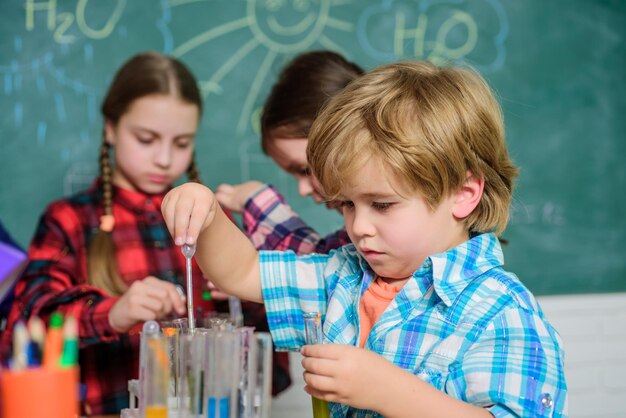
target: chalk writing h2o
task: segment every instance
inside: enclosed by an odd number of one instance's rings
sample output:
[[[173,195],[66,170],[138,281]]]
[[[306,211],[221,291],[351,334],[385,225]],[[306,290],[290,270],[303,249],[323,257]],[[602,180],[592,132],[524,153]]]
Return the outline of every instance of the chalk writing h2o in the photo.
[[[86,18],[86,11],[89,6],[89,0],[77,0],[74,12],[62,12],[58,13],[57,0],[25,0],[25,26],[28,31],[33,31],[35,28],[35,13],[47,13],[46,20],[46,26],[48,30],[52,32],[54,41],[60,44],[72,43],[76,40],[76,36],[68,33],[71,28],[75,25],[82,34],[87,37],[93,39],[103,39],[108,37],[112,33],[120,18],[126,5],[126,0],[115,0],[115,6],[112,10],[105,24],[99,28],[95,28],[90,25]]]
[[[423,58],[427,59],[436,64],[440,64],[448,60],[453,60],[461,58],[469,54],[475,48],[478,38],[478,27],[472,16],[462,11],[457,10],[449,17],[442,24],[437,32],[436,40],[430,54],[426,55],[425,40],[426,31],[428,26],[428,17],[425,13],[421,13],[418,18],[417,26],[413,29],[407,28],[405,22],[405,15],[401,12],[397,12],[395,18],[394,43],[394,52],[395,56],[400,57],[407,56],[404,50],[405,40],[409,39],[414,42],[414,47],[411,55],[415,57]],[[465,28],[467,35],[463,44],[455,48],[449,47],[446,42],[448,35],[455,27]]]

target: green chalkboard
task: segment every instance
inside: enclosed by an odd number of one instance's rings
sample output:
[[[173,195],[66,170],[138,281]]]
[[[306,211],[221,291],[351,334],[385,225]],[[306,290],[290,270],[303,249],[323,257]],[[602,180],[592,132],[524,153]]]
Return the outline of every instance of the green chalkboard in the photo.
[[[134,53],[151,49],[175,55],[188,64],[199,79],[206,105],[199,137],[198,156],[204,180],[208,185],[257,179],[274,183],[306,220],[325,233],[342,225],[339,216],[298,197],[295,182],[280,172],[260,150],[257,125],[259,110],[281,67],[299,51],[332,48],[366,68],[401,59],[428,59],[435,62],[467,62],[475,66],[492,84],[503,106],[512,156],[522,169],[509,228],[504,236],[511,241],[505,249],[506,264],[538,294],[626,291],[626,87],[626,1],[574,0],[247,0],[9,0],[0,4],[0,121],[0,218],[21,244],[26,245],[47,202],[86,187],[96,173],[96,158],[102,127],[99,104],[115,69]]]

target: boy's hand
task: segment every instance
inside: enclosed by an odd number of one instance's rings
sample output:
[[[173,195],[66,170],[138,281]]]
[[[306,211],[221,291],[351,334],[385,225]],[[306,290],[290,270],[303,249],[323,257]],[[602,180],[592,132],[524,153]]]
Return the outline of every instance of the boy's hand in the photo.
[[[180,245],[187,244],[191,245],[195,244],[200,233],[210,225],[215,215],[218,206],[213,192],[207,187],[197,183],[186,183],[171,190],[165,197],[161,206],[161,210],[168,229],[175,241],[176,245]]]
[[[140,322],[164,318],[173,311],[180,315],[186,314],[185,299],[176,289],[175,285],[152,276],[149,276],[142,280],[133,282],[129,288],[113,306],[109,312],[108,318],[111,326],[115,331],[123,333],[128,331],[136,324]]]
[[[250,241],[226,215],[222,210],[212,191],[208,188],[197,183],[186,183],[171,190],[164,198],[161,209],[166,224],[177,245],[197,245],[195,259],[205,278],[215,283],[221,291],[240,298],[259,302],[263,301],[258,254]]]
[[[306,345],[300,350],[304,357],[301,364],[304,368],[305,391],[318,399],[346,404],[358,408],[379,411],[384,400],[385,394],[384,388],[390,384],[397,367],[382,357],[370,351],[352,346],[336,344]]]
[[[356,408],[374,411],[386,417],[447,417],[482,418],[493,417],[489,411],[479,406],[461,401],[439,390],[408,371],[400,368],[376,353],[349,345],[330,344],[304,346],[300,352],[306,357],[301,361],[304,368],[305,391],[318,399],[346,404]]]
[[[243,212],[245,204],[251,197],[266,185],[257,181],[249,181],[238,185],[222,184],[216,189],[215,196],[216,198],[222,206],[234,212],[240,213]]]

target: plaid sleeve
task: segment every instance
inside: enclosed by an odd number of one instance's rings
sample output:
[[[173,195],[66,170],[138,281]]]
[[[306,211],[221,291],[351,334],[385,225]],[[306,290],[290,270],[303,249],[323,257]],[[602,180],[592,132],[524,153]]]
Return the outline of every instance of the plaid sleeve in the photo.
[[[325,272],[330,256],[317,254],[297,257],[292,251],[283,252],[273,251],[261,251],[259,257],[262,288],[268,323],[276,349],[289,350],[297,350],[305,344],[304,324],[302,316],[303,312],[326,312],[327,301]]]
[[[332,233],[321,239],[320,239],[316,245],[315,252],[326,254],[330,252],[330,251],[351,243],[350,239],[345,229],[341,229]]]
[[[242,218],[245,232],[258,250],[290,250],[298,254],[307,254],[315,252],[326,254],[331,250],[349,243],[349,238],[345,230],[340,230],[322,238],[316,231],[306,224],[285,202],[284,197],[270,185],[266,185],[246,202]]]
[[[51,207],[41,219],[29,249],[29,262],[16,287],[14,304],[10,315],[9,326],[13,325],[17,320],[25,320],[34,315],[38,315],[47,322],[51,313],[56,310],[75,316],[79,321],[79,333],[82,346],[101,341],[116,340],[120,336],[111,328],[108,319],[108,313],[116,299],[110,297],[100,290],[86,284],[86,272],[80,260],[86,250],[82,247],[76,245],[78,240],[83,240],[83,228],[72,208],[65,205],[56,205]]]
[[[461,363],[452,372],[446,387],[447,392],[472,404],[485,406],[496,417],[556,417],[561,418],[567,416],[567,393],[563,365],[563,352],[560,347],[560,337],[537,313],[520,309],[511,309],[502,313],[481,335],[478,340],[469,350]]]

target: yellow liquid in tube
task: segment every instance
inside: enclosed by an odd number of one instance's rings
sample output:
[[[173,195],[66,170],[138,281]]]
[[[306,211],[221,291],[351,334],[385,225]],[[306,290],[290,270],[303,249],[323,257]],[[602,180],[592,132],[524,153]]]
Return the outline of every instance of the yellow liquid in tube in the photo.
[[[168,408],[164,406],[154,406],[150,407],[146,407],[144,413],[144,418],[167,418],[168,416]]]

